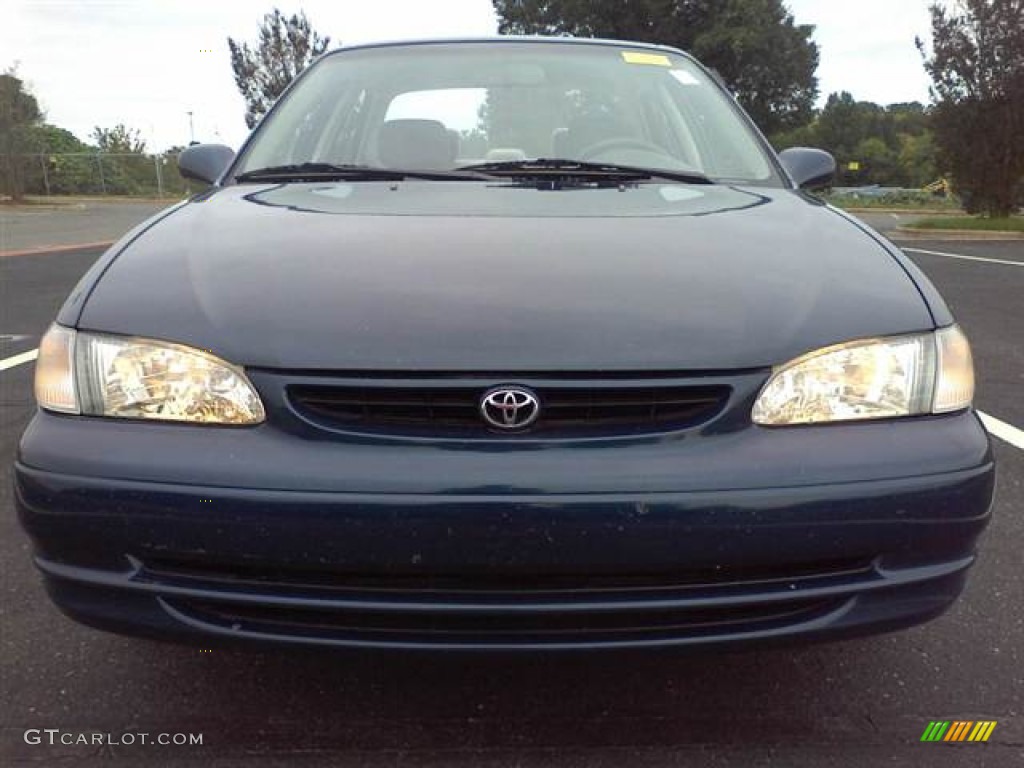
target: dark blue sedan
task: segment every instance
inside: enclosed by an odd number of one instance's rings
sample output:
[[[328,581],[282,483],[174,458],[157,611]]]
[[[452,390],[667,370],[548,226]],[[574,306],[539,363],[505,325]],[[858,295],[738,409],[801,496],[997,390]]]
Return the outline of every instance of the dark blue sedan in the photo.
[[[105,629],[166,639],[354,647],[463,650],[698,646],[844,637],[905,627],[938,616],[958,598],[990,512],[995,472],[987,436],[971,406],[974,384],[969,344],[935,289],[892,243],[805,191],[829,183],[835,163],[825,152],[799,148],[776,155],[727,92],[692,58],[674,49],[619,42],[503,38],[347,48],[324,56],[295,81],[240,151],[203,144],[182,153],[180,168],[211,187],[143,224],[110,249],[74,290],[41,344],[36,376],[38,411],[22,439],[15,470],[18,507],[52,599],[71,618]]]

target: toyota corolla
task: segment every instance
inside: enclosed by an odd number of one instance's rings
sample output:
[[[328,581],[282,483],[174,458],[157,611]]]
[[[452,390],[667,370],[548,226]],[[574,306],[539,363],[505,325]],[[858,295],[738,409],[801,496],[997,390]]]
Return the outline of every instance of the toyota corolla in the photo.
[[[181,154],[180,170],[210,187],[139,226],[108,251],[75,288],[41,343],[36,373],[37,412],[23,436],[15,470],[18,507],[52,600],[73,619],[105,629],[165,639],[354,647],[499,650],[696,646],[836,638],[909,626],[942,614],[959,596],[990,511],[995,473],[987,436],[972,407],[974,376],[968,342],[935,289],[897,247],[807,191],[829,183],[835,161],[813,148],[774,152],[716,77],[680,50],[631,43],[507,38],[360,46],[324,55],[292,84],[237,154],[224,146],[198,145]]]

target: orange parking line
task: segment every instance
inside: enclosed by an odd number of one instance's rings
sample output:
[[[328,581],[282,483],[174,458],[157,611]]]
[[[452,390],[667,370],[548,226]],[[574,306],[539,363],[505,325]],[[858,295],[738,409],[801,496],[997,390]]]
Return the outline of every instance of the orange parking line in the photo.
[[[953,742],[958,741],[958,735],[965,725],[964,721],[955,721],[952,725],[949,731],[943,740],[944,741]]]

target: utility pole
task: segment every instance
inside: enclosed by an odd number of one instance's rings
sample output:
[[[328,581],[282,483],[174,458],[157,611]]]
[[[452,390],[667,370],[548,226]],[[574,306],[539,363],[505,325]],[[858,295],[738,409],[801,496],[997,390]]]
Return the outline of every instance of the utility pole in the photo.
[[[193,120],[193,111],[186,111],[189,118],[190,136],[190,145],[196,143],[195,140]]]

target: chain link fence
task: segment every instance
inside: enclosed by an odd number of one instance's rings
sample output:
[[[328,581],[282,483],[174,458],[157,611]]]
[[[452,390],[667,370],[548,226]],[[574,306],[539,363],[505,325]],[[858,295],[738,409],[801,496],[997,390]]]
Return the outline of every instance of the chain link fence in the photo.
[[[152,154],[90,152],[73,152],[69,153],[42,153],[19,155],[14,159],[18,167],[10,169],[20,174],[24,194],[38,196],[82,195],[178,198],[200,191],[201,185],[186,180],[180,175],[177,165],[177,153]]]

